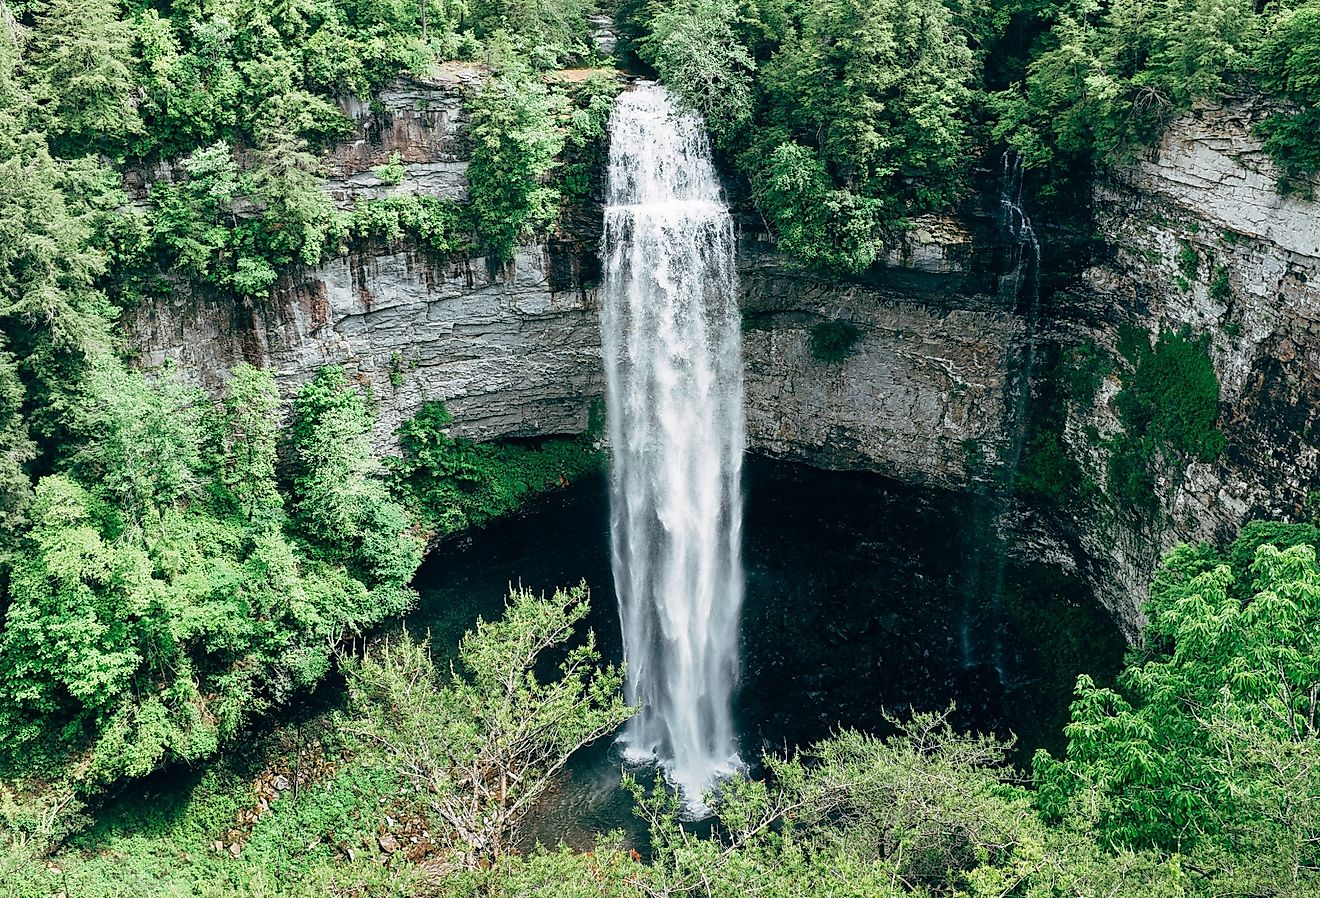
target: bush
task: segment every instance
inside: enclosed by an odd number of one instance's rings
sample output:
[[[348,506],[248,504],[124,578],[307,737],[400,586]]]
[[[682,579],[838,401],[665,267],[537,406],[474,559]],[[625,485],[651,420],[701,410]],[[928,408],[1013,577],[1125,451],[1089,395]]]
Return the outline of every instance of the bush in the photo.
[[[392,461],[396,484],[438,536],[444,536],[469,527],[481,526],[495,518],[514,512],[541,493],[560,488],[599,469],[604,456],[589,443],[587,438],[550,438],[528,443],[478,443],[450,437],[446,432],[453,419],[441,401],[425,402],[415,417],[399,427],[401,457]]]
[[[839,320],[829,320],[814,325],[810,334],[811,353],[816,360],[828,364],[838,363],[853,353],[862,332],[850,322]]]
[[[731,145],[750,120],[754,104],[752,79],[755,63],[733,30],[738,18],[738,5],[730,0],[687,0],[676,4],[662,6],[650,22],[650,33],[636,44],[639,55],[656,69],[662,79],[683,104],[703,116],[715,141],[720,144]]]
[[[1214,460],[1225,447],[1225,435],[1217,428],[1219,385],[1208,351],[1209,337],[1193,338],[1185,331],[1178,333],[1162,332],[1153,348],[1140,339],[1126,346],[1134,368],[1116,399],[1123,434],[1112,439],[1108,478],[1110,495],[1139,510],[1153,511],[1154,466],[1162,456],[1168,461],[1190,458],[1205,461]]]
[[[74,444],[63,471],[40,479],[30,508],[31,529],[23,535],[7,579],[4,626],[0,633],[0,768],[7,777],[41,772],[56,782],[67,775],[78,790],[92,793],[178,762],[201,762],[238,733],[244,722],[323,678],[338,640],[407,607],[413,596],[406,586],[420,557],[401,508],[387,504],[352,522],[366,532],[339,533],[341,510],[378,495],[360,480],[361,465],[338,463],[362,446],[348,434],[337,456],[300,452],[300,486],[321,488],[323,517],[299,506],[311,530],[299,539],[285,530],[288,520],[274,472],[278,404],[271,375],[245,367],[235,371],[226,403],[212,404],[168,374],[153,380],[105,359],[86,378],[68,415]],[[301,449],[333,437],[334,414],[310,414],[303,403]],[[344,541],[326,549],[319,541],[333,536]],[[320,487],[331,480],[341,494]],[[355,574],[338,565],[347,558]]]
[[[509,261],[519,241],[554,220],[559,210],[560,192],[549,183],[549,176],[565,140],[555,121],[562,107],[562,98],[554,94],[520,62],[508,60],[500,73],[492,77],[466,101],[471,122],[468,134],[473,149],[468,170],[470,193],[469,201],[478,245],[499,261]]]

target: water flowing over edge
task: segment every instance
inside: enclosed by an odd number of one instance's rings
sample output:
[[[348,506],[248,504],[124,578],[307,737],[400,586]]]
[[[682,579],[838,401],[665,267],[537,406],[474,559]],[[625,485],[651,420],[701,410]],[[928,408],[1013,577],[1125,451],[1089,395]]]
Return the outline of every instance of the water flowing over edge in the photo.
[[[695,115],[677,113],[663,87],[644,83],[620,96],[611,117],[607,199],[603,244],[604,274],[603,341],[607,386],[607,414],[612,453],[610,470],[612,563],[623,631],[627,699],[641,708],[621,736],[631,759],[656,759],[692,814],[703,812],[702,792],[741,767],[732,720],[732,696],[738,673],[737,640],[743,590],[741,466],[744,441],[741,345],[732,220],[723,202],[704,129]]]

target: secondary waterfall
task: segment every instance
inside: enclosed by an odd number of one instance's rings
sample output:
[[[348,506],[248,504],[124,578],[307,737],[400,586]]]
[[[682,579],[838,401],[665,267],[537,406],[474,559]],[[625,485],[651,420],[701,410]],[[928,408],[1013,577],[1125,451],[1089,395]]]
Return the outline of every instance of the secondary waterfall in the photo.
[[[732,219],[723,203],[702,124],[696,116],[677,112],[661,86],[642,84],[618,98],[611,118],[607,202],[605,209],[603,343],[607,382],[607,415],[611,445],[611,531],[614,580],[619,601],[627,669],[625,696],[641,708],[622,734],[630,757],[656,759],[692,809],[700,809],[702,790],[739,767],[730,702],[738,671],[737,634],[742,595],[740,474],[743,448],[742,373]]]

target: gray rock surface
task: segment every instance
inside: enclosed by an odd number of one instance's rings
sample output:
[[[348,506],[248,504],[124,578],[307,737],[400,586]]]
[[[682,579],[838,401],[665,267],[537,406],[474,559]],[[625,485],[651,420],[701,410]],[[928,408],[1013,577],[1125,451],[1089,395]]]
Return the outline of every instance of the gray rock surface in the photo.
[[[915,284],[901,282],[902,269],[885,269],[874,286],[834,285],[789,270],[774,255],[758,259],[755,248],[747,248],[741,275],[744,313],[747,426],[749,446],[757,451],[826,468],[872,470],[903,481],[961,489],[972,479],[1007,460],[1015,386],[1016,359],[1024,345],[1024,319],[994,304],[992,297],[962,294],[958,278],[930,276]],[[860,337],[843,361],[826,363],[812,356],[811,329],[829,320],[845,320],[857,328]],[[943,260],[934,270],[952,274],[960,272]]]
[[[1228,438],[1228,450],[1213,462],[1190,462],[1160,476],[1157,489],[1162,510],[1155,521],[1136,522],[1122,515],[1086,513],[1068,524],[1081,557],[1104,568],[1091,579],[1106,589],[1121,618],[1135,628],[1149,576],[1162,552],[1178,542],[1230,540],[1242,523],[1255,518],[1302,519],[1307,493],[1315,488],[1320,456],[1315,437],[1320,419],[1320,203],[1298,195],[1282,196],[1276,188],[1278,173],[1251,130],[1271,109],[1263,103],[1244,101],[1200,108],[1174,122],[1154,149],[1095,188],[1096,226],[1109,248],[1046,328],[1064,345],[1088,338],[1115,354],[1121,325],[1140,327],[1153,338],[1163,329],[1211,335],[1210,354],[1221,384],[1220,423]],[[1090,408],[1072,410],[1066,435],[1072,452],[1085,460],[1092,475],[1103,483],[1106,455],[1087,430],[1106,435],[1119,429],[1114,398],[1121,384],[1111,376]]]
[[[243,361],[274,369],[283,394],[289,395],[323,365],[342,365],[378,399],[377,441],[383,452],[393,446],[395,429],[429,399],[445,400],[456,419],[455,433],[476,439],[581,433],[587,426],[590,403],[603,392],[596,293],[586,289],[551,290],[549,274],[552,259],[546,247],[532,246],[521,249],[511,264],[490,271],[483,259],[440,263],[412,251],[357,253],[283,281],[269,302],[236,304],[232,298],[178,294],[172,302],[137,309],[128,323],[147,366],[170,360],[209,389],[220,391],[231,367]]]

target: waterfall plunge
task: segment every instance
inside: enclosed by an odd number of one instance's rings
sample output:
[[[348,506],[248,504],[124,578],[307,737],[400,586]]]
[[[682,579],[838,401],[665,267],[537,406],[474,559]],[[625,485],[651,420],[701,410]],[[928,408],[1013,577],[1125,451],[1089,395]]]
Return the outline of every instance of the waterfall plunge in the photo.
[[[740,471],[743,446],[742,375],[732,220],[722,201],[703,128],[696,116],[676,113],[662,87],[644,83],[620,96],[611,116],[607,203],[605,212],[603,333],[611,462],[611,529],[614,571],[628,668],[625,689],[629,702],[642,706],[622,735],[631,757],[657,759],[692,811],[700,811],[702,790],[739,767],[731,715],[731,697],[737,674],[737,629],[742,596]]]

